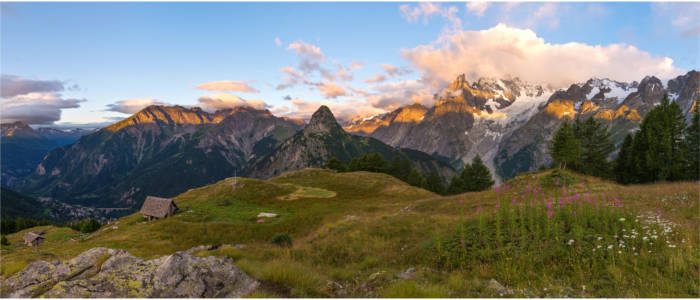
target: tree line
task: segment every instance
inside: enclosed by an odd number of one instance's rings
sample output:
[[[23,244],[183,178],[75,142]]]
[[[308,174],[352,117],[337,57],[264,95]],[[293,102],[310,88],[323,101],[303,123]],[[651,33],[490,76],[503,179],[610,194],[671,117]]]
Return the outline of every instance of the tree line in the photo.
[[[77,231],[85,233],[90,233],[99,229],[102,225],[97,219],[88,219],[70,222],[58,222],[47,220],[36,220],[24,218],[3,218],[0,222],[0,232],[5,235],[17,232],[31,227],[52,225],[59,227],[69,227]]]
[[[430,172],[426,177],[412,167],[410,161],[401,157],[394,157],[390,163],[380,153],[372,153],[357,158],[353,158],[348,165],[343,164],[336,156],[332,158],[325,164],[326,168],[342,172],[365,171],[383,173],[393,176],[413,186],[422,188],[441,195],[457,194],[472,191],[478,191],[489,189],[494,183],[490,172],[479,156],[476,156],[471,163],[466,165],[459,175],[454,177],[446,187],[441,179],[435,172]]]
[[[614,161],[609,159],[615,149],[607,127],[591,117],[585,120],[577,119],[572,122],[564,122],[555,133],[548,146],[552,162],[550,166],[573,170],[581,173],[614,180],[624,184],[664,181],[695,180],[700,179],[700,108],[695,104],[690,126],[686,124],[684,115],[677,103],[669,101],[668,97],[664,96],[663,101],[646,115],[637,131],[626,136]]]

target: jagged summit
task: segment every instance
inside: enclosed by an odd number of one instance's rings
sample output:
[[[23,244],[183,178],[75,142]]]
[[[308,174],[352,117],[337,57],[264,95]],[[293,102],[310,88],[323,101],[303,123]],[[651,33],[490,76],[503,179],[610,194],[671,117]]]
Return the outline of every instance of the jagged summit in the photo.
[[[335,118],[333,114],[327,106],[322,105],[314,112],[309,122],[304,131],[308,133],[321,133],[326,132],[331,133],[342,129]]]
[[[0,130],[3,137],[8,137],[29,138],[42,138],[35,130],[30,127],[25,123],[21,121],[17,121],[10,123],[4,123],[0,125]]]

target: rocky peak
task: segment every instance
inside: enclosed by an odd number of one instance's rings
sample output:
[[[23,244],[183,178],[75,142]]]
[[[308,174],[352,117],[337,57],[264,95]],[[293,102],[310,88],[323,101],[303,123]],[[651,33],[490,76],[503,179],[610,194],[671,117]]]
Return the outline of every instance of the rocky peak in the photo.
[[[343,130],[337,122],[334,116],[328,107],[322,104],[313,114],[308,124],[304,130],[304,132],[311,133],[328,133],[333,132],[339,130]]]
[[[448,88],[450,90],[454,90],[463,89],[470,86],[466,78],[465,74],[460,74],[450,85]]]
[[[643,98],[649,98],[654,96],[658,94],[663,94],[664,90],[662,82],[657,77],[653,76],[647,76],[639,83],[638,90]]]
[[[18,121],[11,123],[4,123],[0,125],[0,130],[2,134],[2,137],[7,137],[30,138],[42,138],[39,134],[25,123],[20,121]]]

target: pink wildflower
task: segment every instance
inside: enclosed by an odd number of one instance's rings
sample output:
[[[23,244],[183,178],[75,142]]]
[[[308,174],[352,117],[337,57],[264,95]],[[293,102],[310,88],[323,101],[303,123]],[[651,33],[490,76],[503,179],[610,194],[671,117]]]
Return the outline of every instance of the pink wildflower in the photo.
[[[514,197],[512,200],[513,205],[514,204],[516,203],[516,199]]]
[[[560,205],[564,205],[565,203],[564,199],[563,201],[562,199],[559,203]]]
[[[581,187],[585,187],[585,185],[584,181],[581,181],[580,185],[581,183]]]
[[[499,192],[499,188],[500,187],[496,186],[494,188],[495,193],[498,194]]]
[[[553,216],[554,212],[553,210],[549,210],[548,213],[548,217],[551,218]]]
[[[481,212],[482,211],[482,207],[480,204],[477,209],[477,213]]]
[[[661,216],[659,215],[661,215],[661,210],[657,210],[657,215]]]
[[[534,203],[532,202],[530,202],[530,207],[534,207]]]
[[[555,183],[555,185],[559,186],[557,185],[559,185],[559,181],[557,180]]]
[[[527,191],[530,191],[531,188],[530,185],[527,185],[526,187]]]
[[[547,202],[546,205],[546,206],[548,209],[551,208],[551,202]]]
[[[520,197],[523,199],[525,199],[526,195],[524,194]]]
[[[463,248],[465,245],[465,240],[463,239],[462,238],[460,242],[462,246]]]
[[[497,209],[501,208],[500,207],[500,203],[497,203],[496,206]]]
[[[463,199],[460,199],[459,202],[461,204],[463,204]]]

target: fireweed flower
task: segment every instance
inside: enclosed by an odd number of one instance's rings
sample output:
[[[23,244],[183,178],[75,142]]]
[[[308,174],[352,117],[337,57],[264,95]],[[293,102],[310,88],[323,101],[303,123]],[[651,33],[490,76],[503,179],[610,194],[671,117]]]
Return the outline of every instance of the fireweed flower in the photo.
[[[512,200],[513,205],[514,204],[516,203],[516,199],[514,197]]]
[[[549,210],[548,213],[548,217],[551,218],[553,216],[554,212],[553,210]]]
[[[530,191],[531,188],[530,185],[527,185],[526,188],[527,191]]]
[[[477,213],[481,212],[482,211],[482,207],[480,204],[477,209]]]
[[[496,206],[497,209],[501,208],[500,207],[500,203],[497,203]]]
[[[555,183],[555,185],[559,186],[557,185],[559,185],[559,181],[557,180]]]
[[[551,207],[551,202],[547,202],[546,205],[547,209],[550,209]]]
[[[463,204],[463,199],[460,199],[459,202],[461,204]]]
[[[584,187],[585,185],[584,181],[581,181],[580,185],[581,183],[581,187]]]
[[[499,192],[499,188],[500,187],[496,186],[494,188],[495,193],[498,194]]]

